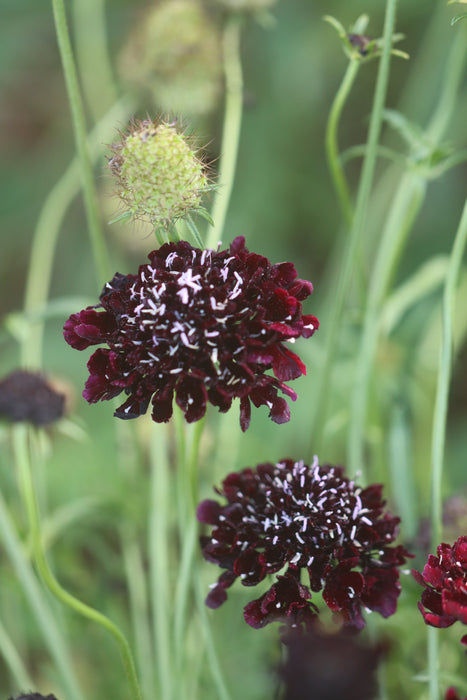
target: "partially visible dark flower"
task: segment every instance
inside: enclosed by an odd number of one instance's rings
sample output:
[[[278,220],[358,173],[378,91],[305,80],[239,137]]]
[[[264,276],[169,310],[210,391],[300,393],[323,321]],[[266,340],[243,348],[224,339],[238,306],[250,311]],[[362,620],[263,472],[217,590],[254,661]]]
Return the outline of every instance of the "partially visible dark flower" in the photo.
[[[450,687],[447,691],[444,700],[467,700],[467,698],[460,698],[457,692],[454,687]]]
[[[457,621],[467,624],[467,536],[462,536],[451,546],[442,542],[437,549],[437,556],[430,555],[422,573],[412,570],[415,580],[425,588],[418,606],[426,623],[432,626],[440,628],[449,627]]]
[[[27,694],[22,694],[20,695],[16,698],[11,698],[8,700],[57,700],[54,695],[50,694],[46,696],[41,695],[43,694],[37,693],[29,693]]]
[[[364,645],[354,636],[342,631],[332,634],[326,633],[315,626],[304,634],[295,629],[289,632],[283,639],[287,648],[287,656],[283,665],[279,670],[279,675],[284,685],[283,700],[370,700],[377,697],[378,688],[376,674],[378,664],[385,649],[383,645],[373,646]]]
[[[74,348],[82,350],[94,344],[105,343],[109,348],[96,350],[88,362],[89,376],[82,396],[90,403],[110,399],[125,391],[129,397],[113,414],[122,419],[134,418],[145,413],[151,400],[153,421],[166,422],[171,418],[174,395],[188,422],[198,421],[205,414],[207,401],[226,413],[236,397],[240,398],[240,422],[243,431],[250,423],[251,401],[256,407],[267,405],[273,422],[284,423],[291,418],[286,400],[278,396],[278,390],[295,400],[297,396],[284,382],[306,373],[305,364],[283,343],[310,337],[319,325],[315,316],[302,314],[302,301],[312,293],[312,283],[297,278],[295,267],[291,263],[271,264],[266,258],[247,251],[243,237],[239,237],[225,251],[199,250],[184,242],[166,244],[149,255],[150,263],[140,267],[137,275],[116,275],[105,287],[100,297],[101,304],[72,315],[64,326],[65,339]]]
[[[401,546],[390,546],[397,534],[399,519],[384,511],[381,485],[373,485],[363,489],[345,477],[342,467],[319,466],[316,458],[311,466],[288,459],[276,464],[266,463],[227,476],[217,493],[228,500],[224,507],[214,500],[205,500],[197,508],[198,521],[214,526],[211,536],[200,537],[204,557],[226,570],[208,595],[206,602],[209,607],[216,608],[226,600],[226,590],[238,577],[245,586],[253,586],[264,580],[268,574],[276,574],[286,567],[285,575],[276,576],[276,581],[265,594],[245,607],[244,617],[252,627],[259,628],[277,619],[285,620],[292,624],[310,626],[318,610],[310,601],[312,591],[322,591],[325,602],[347,626],[359,629],[365,626],[361,607],[388,617],[395,612],[400,589],[398,568],[410,554]],[[301,570],[307,571],[310,588],[300,583]]]
[[[38,426],[48,425],[64,416],[65,396],[56,391],[40,373],[23,370],[15,370],[0,381],[0,418],[4,418],[13,422],[28,422]]]

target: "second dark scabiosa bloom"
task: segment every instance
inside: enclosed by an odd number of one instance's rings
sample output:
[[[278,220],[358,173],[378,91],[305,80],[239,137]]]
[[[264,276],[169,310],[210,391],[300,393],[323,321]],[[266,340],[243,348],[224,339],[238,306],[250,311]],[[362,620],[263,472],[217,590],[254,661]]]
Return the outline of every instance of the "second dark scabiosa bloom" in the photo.
[[[413,570],[412,574],[417,582],[424,587],[419,608],[426,623],[437,628],[449,627],[457,621],[467,624],[467,536],[462,536],[451,546],[445,543],[440,544],[437,549],[437,557],[430,554],[422,573]],[[467,643],[467,635],[462,638],[463,643]]]
[[[342,467],[320,466],[316,458],[311,466],[287,459],[276,464],[266,463],[231,474],[225,479],[218,493],[228,501],[224,506],[213,500],[202,501],[197,510],[198,520],[213,526],[211,535],[200,538],[205,558],[225,569],[206,600],[209,607],[216,608],[226,600],[226,590],[238,577],[245,586],[257,585],[269,575],[284,571],[265,594],[245,606],[244,617],[251,626],[258,628],[276,620],[287,620],[293,624],[311,624],[318,610],[310,600],[312,592],[322,591],[326,604],[347,626],[359,629],[365,625],[361,608],[378,612],[385,618],[394,613],[400,589],[398,568],[410,554],[401,546],[391,546],[397,534],[399,519],[385,512],[381,485],[372,485],[363,489],[344,476]],[[301,582],[301,571],[307,573],[309,588]]]
[[[302,301],[312,293],[312,284],[298,278],[292,263],[271,264],[266,258],[248,251],[242,236],[231,244],[229,251],[198,250],[185,241],[166,244],[149,255],[150,264],[142,265],[136,275],[116,275],[105,287],[100,297],[100,304],[72,315],[64,326],[65,340],[79,351],[95,344],[106,344],[92,355],[88,363],[89,374],[83,396],[90,403],[113,398],[124,391],[129,397],[114,413],[119,418],[134,418],[146,412],[151,401],[153,418],[157,423],[170,420],[174,395],[188,422],[198,421],[205,414],[207,401],[226,413],[235,398],[240,398],[240,421],[243,431],[249,426],[251,405],[268,407],[270,417],[277,423],[287,422],[290,417],[289,407],[279,391],[295,400],[296,394],[284,383],[306,373],[304,362],[284,343],[310,337],[319,325],[316,317],[302,314]]]

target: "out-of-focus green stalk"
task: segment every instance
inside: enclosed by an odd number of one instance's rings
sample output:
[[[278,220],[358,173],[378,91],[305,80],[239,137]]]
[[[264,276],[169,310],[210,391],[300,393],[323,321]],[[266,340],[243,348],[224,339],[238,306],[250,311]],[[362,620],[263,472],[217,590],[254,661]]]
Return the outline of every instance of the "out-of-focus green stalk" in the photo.
[[[220,700],[231,700],[230,695],[225,684],[214,639],[208,617],[206,606],[204,601],[205,593],[202,587],[202,578],[197,576],[194,582],[197,606],[200,617],[203,635],[206,646],[207,654],[210,666],[210,670],[216,687],[216,697]]]
[[[450,257],[443,295],[442,312],[442,334],[438,370],[438,374],[433,421],[431,460],[431,545],[432,552],[436,552],[437,546],[441,543],[442,533],[442,479],[444,456],[449,389],[452,367],[453,337],[453,318],[456,290],[461,266],[467,242],[467,202],[466,200]],[[439,652],[438,629],[428,628],[428,659],[430,700],[439,700]]]
[[[27,514],[35,562],[42,580],[52,594],[59,600],[77,613],[103,627],[112,635],[120,651],[131,692],[131,700],[142,700],[142,697],[129,644],[120,629],[109,619],[105,615],[85,604],[65,590],[58,582],[49,567],[43,550],[39,516],[30,460],[29,451],[28,428],[21,423],[13,427],[13,442],[15,458],[22,495]]]
[[[346,298],[348,294],[357,254],[364,229],[377,155],[377,151],[389,76],[392,41],[395,23],[397,0],[387,0],[383,34],[382,54],[380,60],[371,116],[366,151],[358,191],[354,217],[350,233],[348,245],[343,260],[343,268],[339,275],[334,297],[335,301],[330,317],[327,321],[327,330],[324,342],[324,365],[320,374],[312,420],[311,433],[312,441],[311,446],[312,454],[319,453],[323,437],[323,432],[327,414],[327,398],[330,393],[329,385],[332,380],[332,368],[338,345],[338,332]]]
[[[39,216],[33,236],[25,290],[24,309],[26,313],[39,311],[45,307],[49,292],[53,261],[60,229],[67,210],[80,188],[80,167],[78,159],[74,159],[47,196]],[[101,145],[115,124],[126,119],[131,109],[131,105],[129,99],[122,99],[113,106],[92,131],[88,138],[89,147],[92,159],[96,161],[101,151]],[[32,368],[42,367],[42,345],[44,322],[39,320],[31,323],[29,332],[22,345],[22,365]]]
[[[206,242],[206,248],[215,248],[223,235],[226,216],[233,188],[240,136],[243,106],[243,80],[240,51],[240,45],[242,18],[240,13],[232,13],[227,19],[223,39],[223,61],[226,93],[219,173],[218,178],[219,189],[216,193],[212,216],[215,225],[209,230]]]
[[[345,223],[350,228],[353,216],[353,208],[346,179],[339,154],[338,141],[338,129],[343,108],[357,76],[361,61],[355,58],[350,60],[343,78],[335,97],[331,108],[327,124],[325,142],[328,165],[344,218]]]
[[[154,696],[155,681],[154,666],[154,657],[151,633],[147,588],[146,574],[144,568],[142,553],[136,538],[127,532],[123,532],[122,540],[123,546],[123,557],[130,600],[131,612],[131,617],[133,624],[137,662],[143,697],[149,699]]]
[[[467,201],[466,201],[455,239],[450,258],[443,295],[442,314],[442,335],[433,423],[431,467],[432,465],[431,491],[431,516],[432,538],[431,542],[433,551],[440,544],[442,533],[442,472],[445,442],[449,388],[452,366],[453,338],[453,314],[457,284],[467,240]]]
[[[348,449],[348,466],[351,470],[357,470],[365,474],[364,439],[370,380],[376,350],[379,327],[379,313],[387,292],[397,262],[413,223],[422,205],[426,190],[426,181],[418,175],[409,172],[404,175],[392,204],[373,268],[367,298],[362,335],[357,360],[354,387],[351,404]]]
[[[29,675],[21,657],[5,627],[0,620],[0,653],[4,660],[6,666],[10,671],[13,678],[18,687],[27,688],[32,688],[34,685]]]
[[[173,686],[176,681],[172,653],[171,607],[172,603],[171,590],[171,571],[169,546],[171,505],[170,470],[168,459],[168,443],[166,426],[159,426],[154,432],[150,447],[150,459],[151,467],[149,529],[149,563],[150,589],[154,627],[154,643],[156,654],[156,665],[159,683],[159,692],[158,697],[162,700],[170,700],[174,699]]]
[[[385,298],[396,263],[405,244],[413,222],[423,202],[427,184],[422,175],[408,172],[402,179],[392,203],[373,269],[368,292],[362,336],[358,356],[355,382],[350,417],[348,452],[349,458],[348,463],[353,469],[364,470],[364,435],[368,401],[369,387],[377,344],[378,330],[378,315]],[[435,114],[427,130],[434,147],[441,139],[452,115],[455,105],[467,53],[467,44],[462,34],[454,41],[446,66],[444,86]]]
[[[107,35],[105,11],[105,0],[73,0],[73,33],[76,55],[77,66],[79,71],[81,83],[86,102],[95,122],[99,121],[108,110],[118,99],[118,94],[109,57]]]
[[[457,27],[459,30],[454,37],[444,73],[444,77],[441,90],[438,101],[436,110],[427,129],[427,136],[430,142],[438,143],[445,133],[454,112],[458,95],[459,87],[462,83],[465,73],[465,63],[467,52],[467,25]]]
[[[23,593],[32,610],[44,639],[61,679],[66,696],[71,700],[85,700],[81,691],[71,665],[67,642],[58,626],[55,618],[34,575],[32,568],[26,556],[23,544],[19,539],[12,522],[2,495],[0,492],[0,530],[2,543],[15,571]]]
[[[92,168],[88,148],[86,127],[84,113],[70,39],[67,25],[65,9],[63,0],[52,0],[52,4],[56,31],[72,118],[75,140],[80,166],[86,215],[96,271],[97,283],[99,291],[110,276],[110,265],[98,212],[97,196],[95,188]]]

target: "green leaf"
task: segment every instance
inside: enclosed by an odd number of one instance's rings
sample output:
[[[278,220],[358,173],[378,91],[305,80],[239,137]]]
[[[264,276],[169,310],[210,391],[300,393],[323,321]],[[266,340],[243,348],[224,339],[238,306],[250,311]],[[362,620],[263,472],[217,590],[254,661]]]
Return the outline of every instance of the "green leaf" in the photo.
[[[128,210],[120,214],[108,222],[109,225],[119,222],[121,222],[125,223],[131,219],[133,215],[132,210]]]
[[[340,37],[340,38],[344,38],[348,35],[344,28],[342,24],[335,18],[329,15],[324,15],[323,20],[333,26],[334,28],[337,32]]]
[[[211,215],[205,208],[201,207],[200,207],[196,209],[196,214],[198,214],[207,221],[210,225],[214,226],[214,221]]]
[[[190,231],[197,245],[202,249],[204,248],[204,245],[200,235],[196,226],[192,218],[188,215],[185,220],[186,224]]]
[[[452,18],[451,23],[452,26],[462,19],[467,18],[467,13],[464,13],[464,14],[456,16],[457,17]]]
[[[418,270],[405,282],[398,287],[391,295],[384,305],[381,316],[381,326],[386,335],[389,335],[399,323],[408,310],[443,284],[446,274],[448,266],[448,258],[445,256],[436,256],[420,266]]]

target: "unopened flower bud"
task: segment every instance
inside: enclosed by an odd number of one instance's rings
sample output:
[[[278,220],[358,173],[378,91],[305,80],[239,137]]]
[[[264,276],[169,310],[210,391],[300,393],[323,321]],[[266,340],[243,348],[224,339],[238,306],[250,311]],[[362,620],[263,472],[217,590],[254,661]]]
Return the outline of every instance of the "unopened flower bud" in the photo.
[[[115,154],[109,161],[110,169],[117,179],[117,193],[134,217],[150,221],[156,228],[167,227],[173,222],[200,208],[202,196],[207,187],[208,182],[204,166],[185,136],[179,132],[173,123],[155,122],[147,120],[134,125],[130,133],[121,143],[112,145]]]

